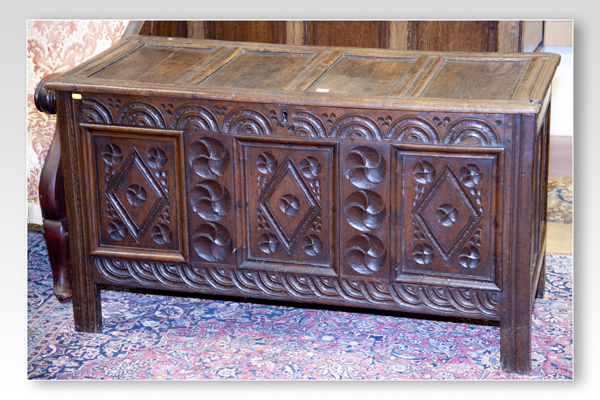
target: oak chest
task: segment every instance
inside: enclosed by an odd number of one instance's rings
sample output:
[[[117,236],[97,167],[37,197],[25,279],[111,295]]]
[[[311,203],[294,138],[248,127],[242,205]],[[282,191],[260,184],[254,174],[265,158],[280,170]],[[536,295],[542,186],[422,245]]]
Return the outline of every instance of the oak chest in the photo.
[[[550,83],[560,58],[553,54],[439,53],[275,45],[131,36],[94,58],[46,83],[46,88],[55,91],[64,170],[76,330],[94,332],[101,328],[100,291],[105,285],[205,293],[495,320],[501,325],[501,358],[504,371],[526,374],[530,368],[531,309],[535,296],[543,294],[550,95]]]

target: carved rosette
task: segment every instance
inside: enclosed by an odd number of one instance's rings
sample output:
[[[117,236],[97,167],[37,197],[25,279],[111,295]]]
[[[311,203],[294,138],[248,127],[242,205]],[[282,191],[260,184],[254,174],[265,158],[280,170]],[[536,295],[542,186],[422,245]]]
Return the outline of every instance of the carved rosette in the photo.
[[[188,160],[195,173],[202,178],[211,179],[216,179],[224,174],[228,167],[230,162],[230,157],[227,149],[220,140],[210,137],[202,137],[192,143],[189,153]]]
[[[260,250],[266,254],[271,254],[275,253],[279,245],[279,241],[277,237],[273,234],[269,233],[263,233],[258,239],[258,246]]]
[[[367,190],[358,190],[346,198],[344,212],[348,222],[352,227],[362,232],[367,232],[381,227],[387,215],[385,205],[381,196],[374,192]]]
[[[413,176],[415,181],[415,196],[413,202],[413,204],[415,207],[419,199],[425,191],[428,184],[432,182],[434,177],[436,173],[433,165],[428,162],[423,160],[418,162],[414,164],[412,171]]]
[[[364,146],[360,146],[353,149],[349,152],[348,159],[349,168],[345,172],[346,178],[350,180],[354,186],[363,189],[371,188],[383,181],[386,171],[386,163],[381,153],[375,148]]]
[[[229,231],[223,226],[217,223],[207,222],[195,229],[192,236],[192,246],[195,251],[203,260],[215,263],[223,261],[230,255],[233,250],[233,243]]]
[[[302,250],[307,254],[311,256],[315,256],[322,251],[322,242],[319,236],[312,234],[305,236],[302,240]]]
[[[190,199],[192,206],[192,210],[198,214],[202,218],[208,221],[217,221],[223,218],[231,209],[231,197],[229,191],[216,181],[212,180],[206,180],[197,184],[190,194]]]
[[[276,159],[271,153],[267,152],[262,152],[257,158],[256,163],[256,167],[259,172],[264,175],[270,175],[277,169],[278,163]]]
[[[386,258],[386,251],[383,242],[378,238],[369,234],[362,234],[353,237],[347,244],[347,248],[345,254],[347,262],[352,268],[352,269],[360,274],[369,274],[380,271]]]

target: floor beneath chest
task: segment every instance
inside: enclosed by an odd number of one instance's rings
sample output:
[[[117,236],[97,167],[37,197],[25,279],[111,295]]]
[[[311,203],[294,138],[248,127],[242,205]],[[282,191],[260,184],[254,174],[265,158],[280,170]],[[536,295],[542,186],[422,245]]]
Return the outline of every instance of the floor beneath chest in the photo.
[[[572,222],[573,196],[573,183],[572,136],[551,136],[550,143],[549,176],[549,193],[547,237],[547,246],[546,251],[551,253],[572,254],[573,250],[573,226]]]

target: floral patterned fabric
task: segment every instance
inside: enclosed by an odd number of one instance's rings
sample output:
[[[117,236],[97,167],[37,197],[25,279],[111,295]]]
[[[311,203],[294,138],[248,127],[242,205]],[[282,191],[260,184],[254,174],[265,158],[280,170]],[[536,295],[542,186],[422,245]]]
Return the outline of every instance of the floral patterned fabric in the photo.
[[[28,202],[39,209],[39,196],[38,191],[40,174],[55,131],[56,117],[41,113],[35,108],[34,99],[35,90],[41,79],[50,74],[64,72],[115,44],[121,37],[129,21],[27,21],[27,28],[27,156],[28,164],[27,187]],[[41,224],[41,220],[37,221],[29,215],[28,222]]]
[[[503,373],[500,366],[500,327],[494,323],[468,323],[462,320],[409,319],[393,315],[312,309],[194,298],[107,291],[102,291],[103,330],[96,334],[74,332],[72,304],[60,304],[52,294],[52,281],[43,234],[28,232],[28,378],[48,380],[382,380],[572,380],[573,364],[572,283],[572,256],[547,254],[546,292],[544,299],[536,299],[532,325],[532,373],[528,376]]]

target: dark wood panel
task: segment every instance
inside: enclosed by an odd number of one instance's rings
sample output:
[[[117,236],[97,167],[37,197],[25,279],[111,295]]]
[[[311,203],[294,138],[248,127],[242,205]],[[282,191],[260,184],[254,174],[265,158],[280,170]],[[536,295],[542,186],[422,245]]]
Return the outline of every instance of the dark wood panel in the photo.
[[[490,52],[511,50],[520,52],[521,40],[527,40],[522,34],[527,27],[519,21],[337,21],[308,21],[144,21],[139,30],[140,35],[202,38],[206,39],[270,43],[379,48],[397,48],[397,40],[408,41],[407,48],[416,50]],[[403,23],[399,25],[391,26],[397,22]],[[398,27],[402,27],[402,32],[398,32]]]
[[[497,46],[496,31],[497,21],[413,21],[410,25],[410,41],[412,50],[445,51],[458,51],[477,52],[496,51]]]
[[[306,36],[306,44],[312,45],[333,46],[361,47],[374,48],[387,48],[388,36],[388,23],[385,21],[309,21],[305,24]]]
[[[207,39],[218,40],[253,42],[270,43],[280,43],[282,44],[286,42],[286,35],[285,22],[279,21],[210,21],[205,24],[205,36]]]
[[[180,37],[184,38],[188,36],[187,27],[186,21],[145,21],[141,27],[139,33],[141,35],[159,36],[172,37]]]

